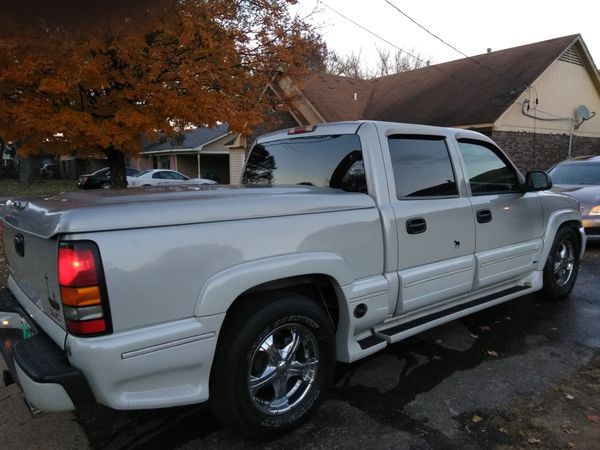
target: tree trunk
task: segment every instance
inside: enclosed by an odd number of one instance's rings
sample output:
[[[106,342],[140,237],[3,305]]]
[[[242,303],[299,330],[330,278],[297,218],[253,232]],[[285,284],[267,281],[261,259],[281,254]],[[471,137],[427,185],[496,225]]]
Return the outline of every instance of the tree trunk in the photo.
[[[18,157],[19,167],[19,186],[25,187],[31,185],[34,177],[33,172],[33,163],[31,157]]]
[[[111,188],[124,188],[127,186],[126,175],[126,170],[125,155],[120,151],[114,148],[110,148],[102,150],[108,159],[108,165],[110,169],[111,177]]]

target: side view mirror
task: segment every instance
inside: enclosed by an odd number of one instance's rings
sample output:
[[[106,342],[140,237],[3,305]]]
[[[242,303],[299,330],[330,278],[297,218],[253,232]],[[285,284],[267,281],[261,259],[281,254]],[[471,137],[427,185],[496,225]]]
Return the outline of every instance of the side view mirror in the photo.
[[[551,189],[552,185],[551,179],[547,173],[543,171],[531,171],[526,174],[525,192],[529,192],[547,190]]]

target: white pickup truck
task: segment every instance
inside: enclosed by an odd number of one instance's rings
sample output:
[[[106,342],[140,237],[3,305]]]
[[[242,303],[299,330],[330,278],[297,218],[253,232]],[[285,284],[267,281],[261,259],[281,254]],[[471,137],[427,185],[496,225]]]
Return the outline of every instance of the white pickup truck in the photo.
[[[117,191],[75,192],[37,200],[17,199],[9,201],[1,213],[4,247],[9,265],[8,289],[0,291],[0,332],[3,354],[12,373],[32,408],[49,411],[70,410],[85,402],[97,402],[118,410],[167,407],[208,401],[217,418],[242,434],[257,439],[270,438],[294,428],[307,418],[326,394],[336,362],[354,362],[418,332],[535,291],[551,301],[567,296],[575,284],[585,239],[577,200],[548,191],[552,184],[544,172],[530,172],[524,177],[488,137],[472,131],[406,124],[360,121],[328,124],[280,131],[259,137],[249,156],[241,187],[217,186],[159,187]]]

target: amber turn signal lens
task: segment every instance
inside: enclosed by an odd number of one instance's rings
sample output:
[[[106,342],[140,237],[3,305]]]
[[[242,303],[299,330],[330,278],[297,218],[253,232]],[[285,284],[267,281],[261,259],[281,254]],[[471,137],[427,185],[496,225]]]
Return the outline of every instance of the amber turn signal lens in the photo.
[[[101,296],[99,287],[95,286],[74,288],[61,286],[61,293],[62,303],[69,306],[78,307],[102,304],[101,303]]]

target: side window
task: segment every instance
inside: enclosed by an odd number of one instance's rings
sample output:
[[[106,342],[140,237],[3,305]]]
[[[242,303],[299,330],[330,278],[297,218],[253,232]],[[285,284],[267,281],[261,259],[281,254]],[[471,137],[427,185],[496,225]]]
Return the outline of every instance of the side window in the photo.
[[[153,179],[161,179],[165,178],[163,176],[163,172],[155,172],[152,176]]]
[[[418,197],[431,197],[458,196],[458,191],[448,149],[444,138],[436,136],[406,135],[392,135],[388,140],[396,188],[397,198]]]
[[[186,177],[181,174],[173,172],[171,174],[173,179],[180,180],[187,180],[190,179]]]
[[[519,183],[517,175],[515,171],[493,148],[481,143],[463,140],[459,142],[460,149],[467,168],[467,172],[471,189],[473,195],[483,195],[507,193],[513,193],[519,191]]]

